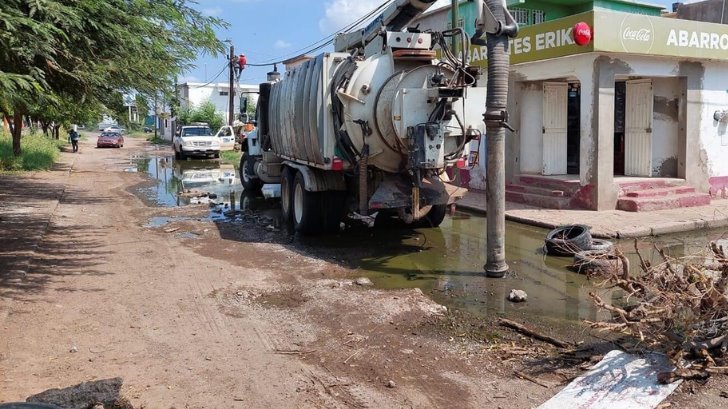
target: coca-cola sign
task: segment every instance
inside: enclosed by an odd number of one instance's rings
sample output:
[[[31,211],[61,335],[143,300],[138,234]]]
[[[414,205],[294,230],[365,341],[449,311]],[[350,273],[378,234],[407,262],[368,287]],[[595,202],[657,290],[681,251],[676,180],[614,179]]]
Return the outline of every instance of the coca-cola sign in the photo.
[[[647,16],[639,15],[628,15],[623,18],[620,29],[620,41],[625,52],[645,53],[649,53],[654,43],[654,28],[651,21]]]
[[[626,27],[621,35],[624,40],[630,40],[648,42],[651,40],[652,34],[651,30],[644,28],[634,29],[630,27]]]

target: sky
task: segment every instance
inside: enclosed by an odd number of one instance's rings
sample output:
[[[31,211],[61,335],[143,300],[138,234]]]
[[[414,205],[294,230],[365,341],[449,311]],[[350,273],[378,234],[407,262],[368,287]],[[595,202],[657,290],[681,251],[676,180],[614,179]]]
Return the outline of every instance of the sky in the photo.
[[[229,23],[229,27],[217,30],[219,39],[230,42],[235,48],[236,54],[245,53],[248,63],[258,64],[281,60],[299,55],[321,40],[329,38],[340,29],[382,4],[386,0],[197,0],[195,7],[205,14],[223,19]],[[180,77],[179,82],[226,82],[228,77],[224,68],[227,61],[227,56],[202,55],[193,63],[197,66]],[[272,66],[265,67],[249,67],[244,70],[240,80],[241,84],[257,84],[265,81],[267,72],[272,70]],[[644,2],[659,4],[670,9],[671,0],[648,0]],[[449,4],[451,0],[438,0],[436,7]],[[330,45],[325,50],[333,50]],[[279,71],[283,71],[283,67],[279,67]]]
[[[266,63],[294,57],[309,49],[312,44],[329,37],[340,29],[379,6],[385,0],[195,0],[199,3],[194,6],[204,14],[221,18],[229,23],[229,28],[217,30],[218,38],[224,41],[229,40],[235,48],[236,54],[245,53],[248,63]],[[226,56],[201,55],[195,63],[196,67],[180,77],[178,82],[211,82],[222,70],[227,61]],[[272,65],[267,67],[249,67],[244,70],[240,80],[241,84],[257,84],[265,81],[267,72],[272,70]],[[227,82],[227,70],[217,77],[217,82]],[[438,3],[448,4],[450,0],[438,0]],[[330,45],[325,51],[334,49]],[[279,65],[279,71],[283,71],[283,67]]]

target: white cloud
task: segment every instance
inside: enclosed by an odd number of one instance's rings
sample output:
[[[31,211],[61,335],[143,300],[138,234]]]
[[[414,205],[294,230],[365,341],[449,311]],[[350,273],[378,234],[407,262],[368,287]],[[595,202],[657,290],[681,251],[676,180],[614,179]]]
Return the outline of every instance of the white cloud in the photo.
[[[289,48],[292,44],[283,40],[278,39],[274,44],[274,47],[280,49]]]
[[[222,8],[218,7],[211,7],[209,8],[204,8],[201,10],[202,14],[206,15],[207,16],[216,17],[221,15],[223,11]]]
[[[351,23],[370,12],[382,4],[382,0],[332,0],[325,3],[325,17],[319,21],[319,26],[322,33],[326,34],[330,34],[340,30]]]
[[[180,84],[186,83],[189,82],[200,82],[200,80],[198,77],[190,75],[186,76],[183,76],[179,78],[178,78],[177,82]]]

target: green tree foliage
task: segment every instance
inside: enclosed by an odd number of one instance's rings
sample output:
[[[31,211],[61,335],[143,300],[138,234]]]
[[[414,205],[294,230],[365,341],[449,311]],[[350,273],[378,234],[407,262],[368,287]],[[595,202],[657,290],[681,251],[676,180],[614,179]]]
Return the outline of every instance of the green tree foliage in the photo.
[[[149,95],[160,89],[169,89],[176,75],[187,69],[200,52],[219,53],[224,52],[224,47],[214,34],[214,27],[225,25],[222,21],[202,14],[191,7],[189,0],[1,0],[0,5],[0,101],[5,101],[4,113],[13,115],[14,122],[20,124],[23,115],[28,115],[34,106],[49,102],[61,108],[63,103],[84,106],[83,110],[92,109],[100,104],[108,106],[116,102],[116,95],[133,89]],[[20,154],[20,134],[17,126],[13,137],[13,147],[16,155]]]
[[[208,100],[195,107],[186,107],[179,110],[177,120],[182,124],[189,124],[193,122],[206,122],[214,132],[221,127],[222,127],[225,122],[225,117],[221,114],[217,112],[215,106],[211,101]]]

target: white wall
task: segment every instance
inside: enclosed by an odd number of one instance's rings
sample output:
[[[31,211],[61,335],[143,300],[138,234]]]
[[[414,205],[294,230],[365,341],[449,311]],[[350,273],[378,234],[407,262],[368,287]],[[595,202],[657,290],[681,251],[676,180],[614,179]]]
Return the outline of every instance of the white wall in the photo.
[[[716,110],[728,110],[728,63],[705,63],[705,72],[703,80],[703,90],[701,94],[702,105],[700,127],[701,143],[707,157],[707,163],[710,176],[728,176],[728,123],[714,121],[713,116]]]
[[[517,102],[520,106],[520,127],[518,131],[520,138],[520,172],[524,174],[541,174],[543,170],[543,88],[543,82],[530,82],[526,83],[517,83],[518,98]]]
[[[683,94],[683,82],[680,78],[672,77],[652,78],[654,100],[652,157],[653,177],[678,177],[678,170],[679,119],[681,106],[680,101]]]
[[[221,91],[227,93],[229,88],[227,83],[208,84],[200,83],[185,83],[180,85],[180,106],[183,108],[190,105],[197,106],[208,100],[214,104],[217,112],[221,114],[227,121],[228,113],[228,109],[229,95],[220,95]],[[243,92],[247,92],[249,106],[253,106],[257,103],[259,87],[256,85],[242,84],[237,88]],[[240,96],[236,95],[234,99],[234,111],[237,115],[239,109]]]

